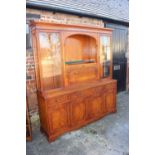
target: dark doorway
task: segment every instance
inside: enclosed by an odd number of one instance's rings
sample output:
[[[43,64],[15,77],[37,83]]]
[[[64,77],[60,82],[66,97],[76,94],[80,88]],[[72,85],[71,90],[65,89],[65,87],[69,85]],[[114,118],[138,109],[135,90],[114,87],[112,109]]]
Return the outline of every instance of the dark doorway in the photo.
[[[126,59],[128,48],[128,27],[112,24],[106,24],[106,27],[111,28],[113,29],[112,38],[112,42],[113,60],[113,79],[116,79],[117,81],[117,90],[120,91],[124,91],[126,88],[126,79],[127,61],[127,57]]]

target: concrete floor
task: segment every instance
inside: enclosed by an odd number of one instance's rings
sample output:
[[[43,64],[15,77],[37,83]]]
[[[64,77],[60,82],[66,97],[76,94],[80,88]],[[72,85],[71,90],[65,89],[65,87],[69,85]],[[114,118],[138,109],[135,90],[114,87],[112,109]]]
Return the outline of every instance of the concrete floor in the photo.
[[[129,110],[129,97],[128,93],[124,92],[122,92],[117,95],[117,113],[106,116],[100,120],[90,124],[80,129],[66,134],[57,139],[56,141],[49,144],[46,138],[43,134],[41,134],[38,126],[37,128],[33,130],[33,141],[31,142],[27,142],[26,147],[27,145],[26,151],[27,155],[128,155],[129,149],[129,116],[128,118]]]

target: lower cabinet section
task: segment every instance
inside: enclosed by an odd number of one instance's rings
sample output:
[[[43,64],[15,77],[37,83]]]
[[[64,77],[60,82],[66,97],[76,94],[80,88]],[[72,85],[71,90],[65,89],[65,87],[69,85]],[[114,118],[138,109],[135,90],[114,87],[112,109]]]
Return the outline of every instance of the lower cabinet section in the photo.
[[[107,85],[103,83],[100,84],[102,85],[93,85],[92,87],[88,88],[84,88],[80,90],[78,89],[76,92],[73,88],[73,91],[68,91],[68,93],[63,92],[58,95],[49,97],[49,96],[44,98],[44,102],[42,101],[40,106],[39,107],[39,108],[43,106],[44,105],[45,107],[39,110],[45,109],[44,110],[45,115],[40,115],[40,117],[44,116],[45,117],[41,118],[41,128],[43,132],[44,130],[48,138],[49,142],[53,141],[58,137],[64,133],[72,130],[77,129],[89,123],[99,119],[108,114],[116,111],[116,81],[114,80],[113,79],[111,83]],[[48,124],[45,126],[46,125],[43,126],[42,124]]]

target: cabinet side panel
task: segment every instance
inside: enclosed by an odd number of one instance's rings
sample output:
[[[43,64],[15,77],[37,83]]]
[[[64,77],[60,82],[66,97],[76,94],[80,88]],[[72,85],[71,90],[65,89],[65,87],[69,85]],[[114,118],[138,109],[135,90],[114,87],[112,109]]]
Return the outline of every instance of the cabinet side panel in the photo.
[[[35,68],[36,79],[37,89],[41,90],[39,89],[41,89],[40,82],[39,65],[38,67],[39,63],[38,56],[37,50],[38,52],[38,47],[36,34],[35,30],[32,30],[32,38],[33,52],[34,54]]]
[[[112,112],[116,111],[116,83],[115,85],[111,86],[113,85],[110,85],[106,88],[105,97],[106,109],[107,107],[107,112]]]
[[[40,123],[41,128],[47,133],[49,133],[48,130],[49,132],[48,127],[48,120],[46,106],[45,101],[39,94],[38,97],[39,101],[38,99],[39,103],[39,109]]]

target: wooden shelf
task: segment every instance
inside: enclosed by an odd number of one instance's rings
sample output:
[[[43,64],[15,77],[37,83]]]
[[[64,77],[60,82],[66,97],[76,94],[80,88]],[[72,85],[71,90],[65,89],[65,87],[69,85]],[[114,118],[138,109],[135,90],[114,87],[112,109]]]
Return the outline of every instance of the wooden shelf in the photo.
[[[76,61],[71,61],[65,62],[65,64],[69,65],[73,65],[76,64],[74,65],[79,64],[84,64],[91,63],[95,63],[95,60],[74,60]]]

